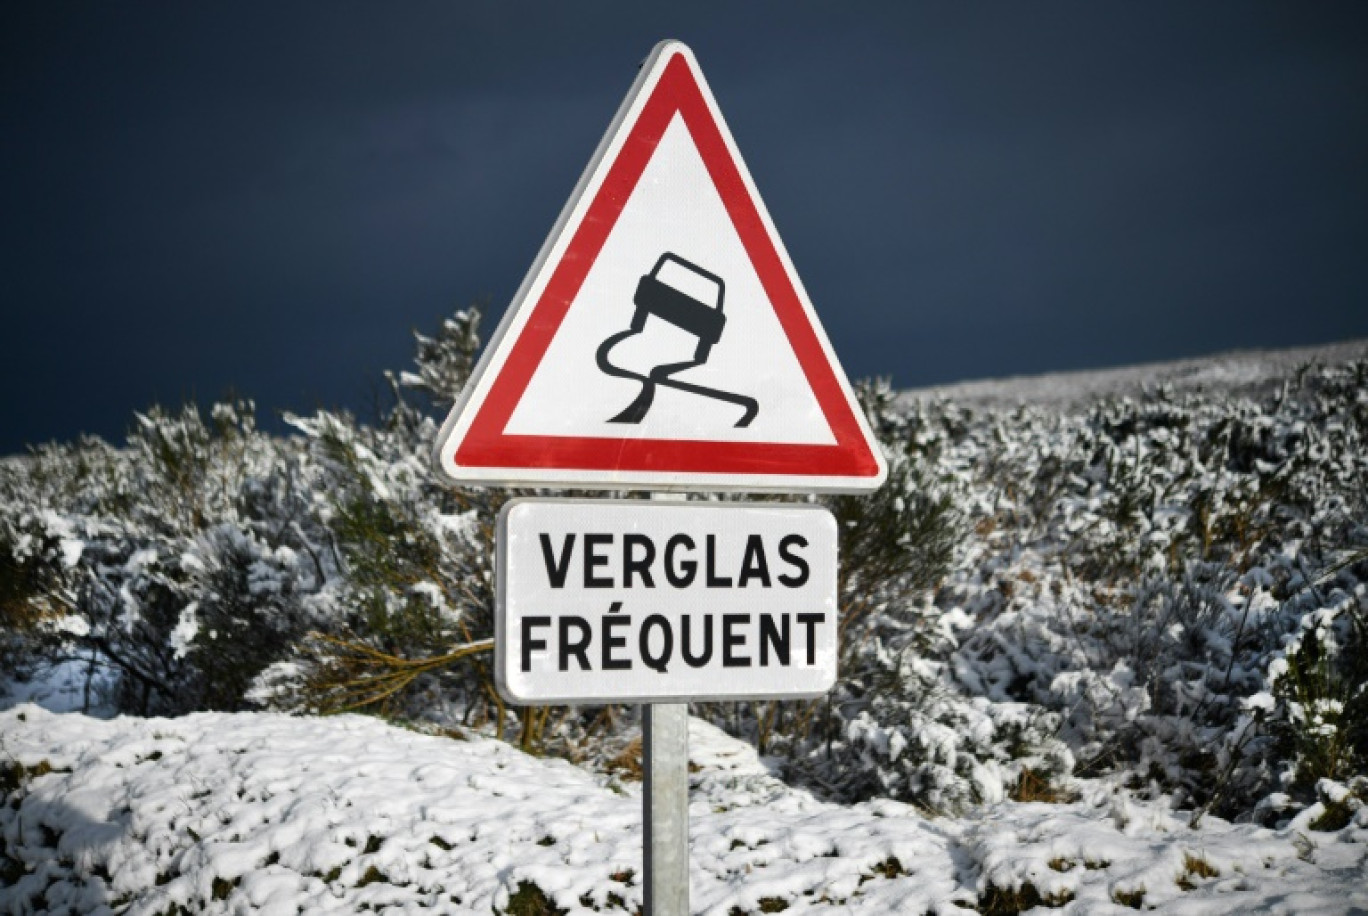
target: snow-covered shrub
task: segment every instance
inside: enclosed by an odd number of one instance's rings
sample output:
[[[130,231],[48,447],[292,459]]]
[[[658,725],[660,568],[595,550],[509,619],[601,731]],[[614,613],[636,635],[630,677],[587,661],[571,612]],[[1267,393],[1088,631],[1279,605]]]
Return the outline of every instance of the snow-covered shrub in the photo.
[[[1361,603],[1340,592],[1336,601],[1303,619],[1301,631],[1290,638],[1281,657],[1268,667],[1276,703],[1270,724],[1285,768],[1281,774],[1287,784],[1313,790],[1323,779],[1343,781],[1368,769],[1368,618]]]
[[[341,573],[325,596],[331,610],[328,624],[318,629],[346,640],[363,643],[391,657],[412,659],[441,654],[453,647],[492,636],[492,526],[498,504],[491,493],[451,490],[437,482],[426,463],[436,431],[431,421],[408,414],[401,405],[384,428],[361,427],[350,416],[322,412],[311,418],[291,418],[291,423],[304,434],[313,465],[316,510],[326,528]],[[333,695],[319,670],[302,671],[313,683],[297,697],[306,708],[336,708],[342,695]],[[448,684],[474,703],[487,694],[481,678],[467,679],[451,671]],[[315,642],[303,658],[313,670],[330,663]]]
[[[1362,748],[1363,652],[1343,648],[1361,636],[1368,576],[1368,365],[1306,368],[1262,403],[1211,394],[1181,396],[1162,388],[1068,412],[1030,407],[977,410],[942,401],[905,402],[875,422],[889,454],[914,457],[922,493],[949,493],[959,523],[948,575],[882,599],[866,585],[857,589],[871,605],[864,628],[843,633],[842,677],[825,708],[809,718],[774,716],[765,747],[790,759],[791,771],[845,798],[890,794],[942,811],[998,796],[1001,786],[1021,785],[1022,774],[1066,787],[1069,774],[1118,773],[1136,790],[1172,793],[1177,804],[1233,815],[1251,811],[1269,791],[1289,791],[1292,807],[1313,803],[1316,778],[1346,779],[1368,768]],[[1033,726],[1015,733],[998,725],[1023,711]]]
[[[470,726],[491,722],[501,735],[506,713],[494,689],[488,642],[493,636],[493,534],[495,518],[507,495],[497,490],[452,488],[439,481],[428,464],[440,421],[473,365],[478,347],[479,312],[471,308],[446,321],[435,339],[417,334],[416,371],[388,375],[394,400],[375,425],[362,424],[347,413],[321,411],[309,417],[286,417],[302,439],[310,516],[322,530],[337,574],[313,601],[327,610],[313,632],[297,642],[290,656],[265,671],[250,693],[255,701],[279,708],[306,711],[378,708],[398,717],[457,719]],[[408,403],[407,393],[416,392],[428,410]]]
[[[97,440],[46,447],[6,463],[3,484],[7,498],[0,505],[0,544],[6,554],[1,591],[10,596],[4,621],[10,644],[23,627],[30,675],[78,660],[86,664],[89,682],[113,680],[115,708],[133,713],[180,712],[201,708],[240,708],[243,690],[260,669],[285,651],[307,623],[300,599],[321,585],[322,574],[299,548],[303,529],[266,512],[298,448],[257,431],[250,402],[215,404],[207,421],[193,404],[174,414],[156,408],[136,417],[125,449],[115,449]]]
[[[27,679],[42,665],[45,658],[56,653],[61,645],[63,622],[68,618],[67,605],[63,600],[69,567],[74,564],[78,541],[63,536],[57,517],[37,512],[10,513],[0,513],[0,668],[12,676]],[[12,483],[17,475],[2,473],[8,469],[0,465],[0,480]]]
[[[975,804],[996,802],[1007,798],[1024,778],[1044,782],[1071,771],[1074,761],[1068,747],[1056,738],[1060,716],[1032,704],[996,701],[985,697],[969,697],[945,685],[941,665],[902,653],[880,659],[878,667],[863,677],[845,677],[840,690],[843,712],[843,735],[827,747],[809,746],[805,755],[792,763],[792,773],[849,798],[886,796],[912,802],[934,813],[955,813]]]
[[[940,426],[950,461],[967,470],[968,510],[975,515],[968,564],[959,568],[933,600],[941,610],[963,610],[975,621],[948,656],[960,690],[995,700],[1029,702],[1062,716],[1061,732],[1086,772],[1129,771],[1137,786],[1152,784],[1197,804],[1237,814],[1275,785],[1282,753],[1267,726],[1287,718],[1284,699],[1269,697],[1287,641],[1334,606],[1361,614],[1365,566],[1365,365],[1306,370],[1265,404],[1209,396],[1178,398],[1160,389],[1141,398],[1102,403],[1084,415],[1047,414],[1036,410],[989,411],[973,419],[946,405],[919,405],[912,411]],[[1339,590],[1309,585],[1330,576]],[[1348,767],[1360,773],[1365,761],[1357,757]]]
[[[889,614],[896,616],[911,597],[936,585],[948,573],[961,537],[961,520],[955,506],[957,493],[951,482],[936,475],[934,446],[915,441],[903,417],[894,408],[893,394],[884,381],[861,385],[858,390],[863,405],[884,446],[889,469],[886,484],[871,495],[841,496],[826,500],[839,522],[842,631],[845,651],[862,641],[863,632]]]
[[[188,574],[188,595],[193,599],[182,608],[169,640],[174,653],[179,653],[196,671],[192,693],[183,700],[188,709],[237,709],[243,706],[244,695],[266,663],[285,654],[293,643],[315,620],[304,598],[318,583],[307,559],[290,546],[266,542],[256,533],[223,523],[201,534],[179,561]]]
[[[479,329],[482,315],[478,308],[472,307],[457,312],[443,321],[435,338],[415,332],[416,353],[415,370],[398,373],[397,382],[402,389],[416,391],[427,398],[435,416],[440,421],[454,403],[474,368],[481,344]]]

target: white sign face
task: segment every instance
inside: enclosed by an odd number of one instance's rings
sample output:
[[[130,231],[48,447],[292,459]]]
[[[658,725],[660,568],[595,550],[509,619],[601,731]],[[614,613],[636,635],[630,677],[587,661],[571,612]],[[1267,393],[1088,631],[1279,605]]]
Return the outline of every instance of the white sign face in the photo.
[[[806,505],[518,499],[510,502],[500,515],[497,543],[496,675],[500,694],[511,703],[635,702],[816,697],[831,689],[837,675],[837,525],[829,510]]]
[[[602,489],[870,490],[887,475],[884,460],[691,52],[679,42],[664,42],[653,51],[441,432],[433,459],[441,473],[455,482],[575,486]]]

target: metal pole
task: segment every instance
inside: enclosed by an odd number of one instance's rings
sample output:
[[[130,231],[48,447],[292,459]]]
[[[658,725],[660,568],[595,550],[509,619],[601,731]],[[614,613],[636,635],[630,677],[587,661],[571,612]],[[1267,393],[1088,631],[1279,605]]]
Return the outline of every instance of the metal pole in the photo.
[[[654,703],[643,705],[643,737],[644,783],[643,807],[644,827],[645,911],[648,916],[689,916],[688,786],[688,703]]]
[[[688,916],[690,904],[688,876],[689,863],[688,804],[688,703],[651,703],[642,706],[644,788],[643,796],[645,916]],[[651,493],[651,500],[676,502],[688,499],[684,493]]]

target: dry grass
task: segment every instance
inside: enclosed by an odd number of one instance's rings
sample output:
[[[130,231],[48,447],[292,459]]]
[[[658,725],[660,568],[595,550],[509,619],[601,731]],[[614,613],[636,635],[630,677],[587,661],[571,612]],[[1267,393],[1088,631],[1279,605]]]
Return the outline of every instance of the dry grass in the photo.
[[[555,906],[547,895],[535,884],[525,881],[521,881],[517,890],[510,898],[505,916],[564,916],[566,911]]]
[[[1038,802],[1055,804],[1075,801],[1076,795],[1068,790],[1059,788],[1053,785],[1049,776],[1032,769],[1027,769],[1022,771],[1016,783],[1009,792],[1009,796],[1016,802]]]
[[[607,772],[623,780],[638,781],[644,780],[642,739],[639,735],[623,746],[619,752],[607,760],[604,765]]]
[[[1317,831],[1330,832],[1337,831],[1347,826],[1352,819],[1354,812],[1346,802],[1326,801],[1322,803],[1324,811],[1308,824],[1309,829]]]
[[[1037,907],[1056,908],[1062,907],[1074,899],[1073,893],[1067,890],[1052,895],[1041,895],[1038,889],[1029,882],[1025,882],[1018,888],[1002,888],[991,883],[978,900],[978,912],[987,916],[1014,916]]]
[[[1202,858],[1185,853],[1185,870],[1187,874],[1195,875],[1202,878],[1214,878],[1220,875],[1219,870]]]
[[[1143,905],[1146,892],[1145,888],[1141,887],[1137,889],[1128,891],[1118,890],[1114,890],[1112,894],[1113,901],[1120,905],[1126,906],[1135,909],[1141,909]]]

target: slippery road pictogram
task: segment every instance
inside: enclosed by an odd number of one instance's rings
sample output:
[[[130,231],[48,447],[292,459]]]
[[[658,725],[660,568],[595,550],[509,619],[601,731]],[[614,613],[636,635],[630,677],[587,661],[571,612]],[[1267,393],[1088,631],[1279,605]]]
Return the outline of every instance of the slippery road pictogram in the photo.
[[[640,383],[641,389],[635,399],[608,422],[636,424],[644,419],[652,404],[658,385],[737,405],[743,409],[743,414],[734,425],[738,427],[747,427],[758,415],[759,405],[755,398],[679,380],[672,376],[706,363],[713,347],[721,337],[727,320],[723,312],[725,284],[722,278],[668,251],[661,255],[649,273],[641,277],[634,298],[636,309],[628,329],[610,336],[598,347],[596,359],[599,370],[610,376],[632,380]],[[693,359],[659,365],[645,375],[613,364],[609,358],[610,351],[621,342],[642,332],[651,314],[699,338]],[[710,305],[660,279],[661,269],[671,263],[710,283],[716,290],[715,301]]]

